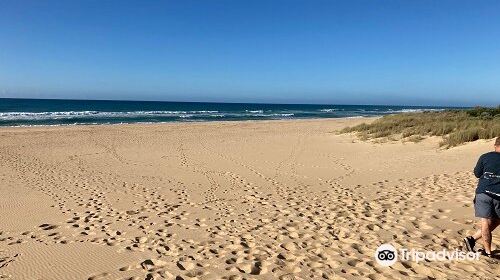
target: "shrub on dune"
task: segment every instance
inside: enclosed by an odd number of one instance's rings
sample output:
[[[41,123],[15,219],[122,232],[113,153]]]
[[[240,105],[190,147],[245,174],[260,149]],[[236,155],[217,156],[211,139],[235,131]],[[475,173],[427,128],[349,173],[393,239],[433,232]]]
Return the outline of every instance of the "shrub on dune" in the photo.
[[[340,133],[349,133],[354,132],[363,140],[384,138],[384,137],[400,139],[407,141],[417,142],[422,140],[425,136],[442,136],[443,140],[440,145],[447,147],[451,147],[459,145],[463,143],[475,141],[479,139],[491,139],[500,136],[500,106],[493,108],[478,107],[471,109],[435,111],[429,111],[414,113],[404,113],[385,116],[369,124],[363,123],[356,126],[344,128]]]

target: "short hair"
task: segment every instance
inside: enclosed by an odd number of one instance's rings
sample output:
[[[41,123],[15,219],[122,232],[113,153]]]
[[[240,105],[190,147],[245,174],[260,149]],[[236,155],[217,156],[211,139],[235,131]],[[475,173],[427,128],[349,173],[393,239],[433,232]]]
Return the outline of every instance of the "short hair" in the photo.
[[[497,137],[495,142],[495,146],[500,146],[500,137]]]

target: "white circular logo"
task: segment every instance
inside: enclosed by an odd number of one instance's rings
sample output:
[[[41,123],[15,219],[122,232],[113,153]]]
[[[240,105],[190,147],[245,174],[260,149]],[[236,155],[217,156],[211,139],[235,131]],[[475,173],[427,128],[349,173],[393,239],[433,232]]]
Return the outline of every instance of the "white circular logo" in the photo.
[[[397,250],[392,245],[388,244],[382,244],[382,245],[378,247],[375,253],[375,258],[378,264],[382,266],[390,266],[397,262]]]

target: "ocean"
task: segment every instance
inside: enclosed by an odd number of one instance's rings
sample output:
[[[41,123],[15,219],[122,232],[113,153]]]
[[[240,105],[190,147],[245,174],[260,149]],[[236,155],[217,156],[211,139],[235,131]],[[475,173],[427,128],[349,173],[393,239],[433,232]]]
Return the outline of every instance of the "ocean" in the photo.
[[[375,116],[404,112],[413,112],[431,110],[453,109],[453,107],[388,106],[368,105],[321,105],[299,104],[268,104],[234,103],[175,102],[137,101],[72,100],[40,99],[22,99],[0,98],[0,126],[20,126],[106,124],[179,122],[208,121],[274,120],[285,119],[340,118],[366,117]]]

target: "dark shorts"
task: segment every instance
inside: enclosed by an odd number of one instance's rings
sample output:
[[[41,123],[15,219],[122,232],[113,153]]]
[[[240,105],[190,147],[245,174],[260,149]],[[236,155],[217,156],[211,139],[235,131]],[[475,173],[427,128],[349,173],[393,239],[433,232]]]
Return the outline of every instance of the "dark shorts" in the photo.
[[[495,199],[488,195],[484,193],[479,193],[481,194],[476,194],[474,201],[475,217],[495,219],[494,218],[498,219],[500,216],[500,200]]]

